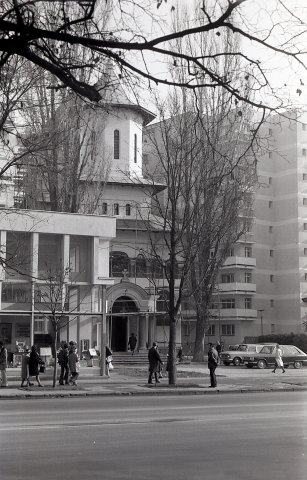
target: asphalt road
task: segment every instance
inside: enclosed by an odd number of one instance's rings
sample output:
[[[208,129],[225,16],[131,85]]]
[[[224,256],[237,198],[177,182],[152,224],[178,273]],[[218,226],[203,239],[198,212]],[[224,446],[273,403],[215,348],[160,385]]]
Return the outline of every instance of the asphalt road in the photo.
[[[229,394],[214,396],[138,397],[105,397],[34,400],[2,400],[0,414],[0,480],[55,479],[102,479],[115,480],[127,479],[142,480],[161,479],[191,480],[211,478],[215,480],[264,480],[307,480],[307,392],[273,392],[256,394]]]

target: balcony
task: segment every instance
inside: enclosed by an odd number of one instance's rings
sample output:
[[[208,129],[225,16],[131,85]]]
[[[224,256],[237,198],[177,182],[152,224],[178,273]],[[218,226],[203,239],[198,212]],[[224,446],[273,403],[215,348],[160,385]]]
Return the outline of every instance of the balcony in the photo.
[[[248,283],[234,282],[232,283],[220,283],[218,286],[218,291],[221,293],[227,292],[238,293],[256,293],[256,284],[252,283]]]
[[[248,267],[252,268],[256,267],[256,258],[254,257],[245,257],[231,256],[233,257],[228,257],[225,261],[222,267]]]
[[[242,309],[238,308],[230,309],[223,309],[221,308],[220,310],[216,309],[215,310],[211,310],[212,317],[219,318],[222,320],[228,319],[233,320],[237,319],[238,320],[252,320],[257,319],[258,315],[257,314],[257,310],[251,309]]]

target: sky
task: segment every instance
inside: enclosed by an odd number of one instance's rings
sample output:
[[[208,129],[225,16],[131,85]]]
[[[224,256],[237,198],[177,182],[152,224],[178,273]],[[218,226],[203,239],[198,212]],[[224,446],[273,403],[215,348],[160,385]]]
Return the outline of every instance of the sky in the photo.
[[[306,32],[307,22],[307,0],[247,0],[242,7],[244,18],[248,23],[250,28],[255,30],[263,39],[270,30],[274,44],[282,47],[286,40],[291,41],[293,50],[298,48],[307,52],[307,36]],[[278,91],[278,95],[295,106],[304,107],[307,103],[307,69],[284,55],[275,53],[252,43],[245,39],[241,44],[242,50],[255,59],[260,59],[270,82]],[[171,5],[180,6],[185,5],[192,11],[193,0],[168,0],[161,4],[158,13],[162,19],[158,28],[166,30],[169,28],[174,15],[171,11]],[[150,67],[162,78],[169,76],[167,64],[156,55],[148,55]],[[143,18],[143,29],[146,34],[146,38],[150,38],[156,33],[149,18]],[[258,94],[258,100],[274,105],[274,99],[266,90],[266,94]],[[156,88],[162,98],[167,95],[167,88],[161,85]],[[150,102],[148,90],[144,90],[141,95],[145,102]],[[292,13],[292,28],[286,23]],[[243,21],[239,19],[238,26],[246,30]],[[301,57],[307,67],[307,53]],[[211,0],[214,4],[220,0]],[[294,22],[297,26],[293,28]],[[207,6],[210,0],[206,2]]]

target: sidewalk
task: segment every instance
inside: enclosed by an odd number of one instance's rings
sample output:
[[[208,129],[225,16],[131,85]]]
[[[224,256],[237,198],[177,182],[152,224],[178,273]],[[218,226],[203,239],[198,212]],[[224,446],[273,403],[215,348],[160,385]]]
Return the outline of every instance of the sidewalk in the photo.
[[[307,391],[307,369],[302,369],[298,372],[291,368],[283,377],[281,374],[272,376],[270,369],[248,371],[242,367],[219,367],[217,371],[218,385],[216,389],[209,388],[210,381],[208,369],[206,364],[191,364],[182,364],[177,366],[177,386],[168,386],[168,379],[164,376],[158,385],[147,385],[147,367],[133,366],[126,367],[122,365],[117,365],[109,378],[100,376],[99,367],[81,367],[80,376],[77,387],[56,385],[56,388],[52,388],[52,367],[48,367],[46,373],[40,377],[44,387],[40,388],[36,385],[28,388],[20,388],[20,368],[11,368],[7,370],[9,387],[0,389],[0,399],[54,398],[73,397],[83,397],[103,395],[113,396],[118,395],[201,395],[206,394],[213,395],[227,393],[261,392],[276,391]]]

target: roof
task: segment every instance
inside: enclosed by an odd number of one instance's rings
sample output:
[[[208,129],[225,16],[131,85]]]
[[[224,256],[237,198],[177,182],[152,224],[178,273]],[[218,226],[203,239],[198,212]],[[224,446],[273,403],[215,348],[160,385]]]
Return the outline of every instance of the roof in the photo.
[[[99,92],[102,98],[99,102],[109,105],[113,107],[122,108],[127,108],[138,111],[143,117],[144,123],[146,125],[156,118],[156,115],[144,107],[139,104],[132,101],[131,100],[126,92],[122,83],[116,74],[113,66],[110,61],[106,68],[104,76],[97,82],[95,86]]]

